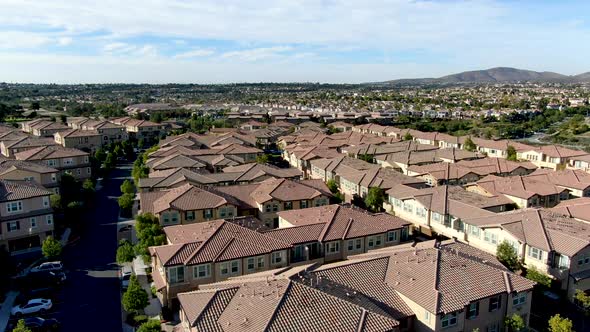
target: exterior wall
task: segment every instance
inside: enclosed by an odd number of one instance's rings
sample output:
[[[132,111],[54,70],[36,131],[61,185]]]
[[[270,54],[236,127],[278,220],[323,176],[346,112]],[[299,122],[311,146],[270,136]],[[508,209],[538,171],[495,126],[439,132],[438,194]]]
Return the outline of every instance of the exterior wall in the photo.
[[[75,148],[83,150],[95,151],[102,146],[102,144],[100,136],[96,136],[70,137],[61,138],[56,135],[55,139],[57,143],[65,147],[70,148]]]
[[[40,164],[60,170],[60,174],[68,173],[75,177],[78,180],[82,180],[91,177],[91,165],[89,161],[89,155],[85,155],[83,156],[79,156],[66,158],[48,159],[38,160],[32,161]]]
[[[166,226],[182,224],[189,224],[203,222],[211,220],[234,217],[238,215],[237,207],[233,205],[229,204],[225,204],[216,208],[210,209],[212,213],[210,218],[205,218],[205,209],[197,210],[186,210],[188,211],[174,210],[170,209],[157,214],[158,217],[162,226]],[[187,212],[194,212],[194,219],[187,218]],[[174,214],[176,214],[177,222],[172,221]],[[169,221],[165,222],[166,215]],[[222,217],[222,210],[226,212],[224,214]]]
[[[277,200],[271,200],[262,204],[258,204],[258,218],[264,222],[269,226],[273,226],[275,220],[278,220],[277,212],[284,211],[286,202],[284,202]],[[302,209],[302,202],[305,201],[307,205],[307,208],[328,205],[329,203],[329,197],[322,195],[310,200],[300,200],[290,201],[292,206],[289,210],[295,210]],[[276,205],[276,211],[273,209]],[[269,213],[267,208],[267,207],[269,207]]]
[[[495,149],[483,147],[478,147],[478,150],[479,152],[487,154],[488,157],[505,158],[506,158],[506,151],[502,150]]]
[[[57,187],[59,183],[59,173],[38,173],[25,170],[16,169],[9,172],[5,173],[0,176],[1,179],[10,180],[32,180],[42,185],[47,188]]]

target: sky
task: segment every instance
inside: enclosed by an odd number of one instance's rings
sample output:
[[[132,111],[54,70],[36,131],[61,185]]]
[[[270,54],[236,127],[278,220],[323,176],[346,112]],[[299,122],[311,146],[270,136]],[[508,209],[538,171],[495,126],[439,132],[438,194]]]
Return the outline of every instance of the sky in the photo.
[[[437,77],[458,72],[503,66],[542,71],[552,71],[570,75],[590,71],[590,1],[508,0],[347,0],[140,0],[92,0],[0,0],[0,82],[55,83],[190,83],[291,82],[350,83],[372,82],[403,78]]]

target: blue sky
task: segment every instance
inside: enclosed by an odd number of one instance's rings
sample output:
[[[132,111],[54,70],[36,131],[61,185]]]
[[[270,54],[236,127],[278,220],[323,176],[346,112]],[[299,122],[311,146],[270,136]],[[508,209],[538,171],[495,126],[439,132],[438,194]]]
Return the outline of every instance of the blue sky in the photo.
[[[372,0],[356,1],[334,0],[273,1],[255,0],[152,0],[134,1],[0,0],[0,81],[12,82],[99,83],[119,82],[156,83],[296,82],[352,83],[416,77],[436,77],[461,71],[506,66],[535,70],[575,74],[590,71],[590,1],[510,1],[488,0],[477,1],[455,0],[430,1],[410,0]]]

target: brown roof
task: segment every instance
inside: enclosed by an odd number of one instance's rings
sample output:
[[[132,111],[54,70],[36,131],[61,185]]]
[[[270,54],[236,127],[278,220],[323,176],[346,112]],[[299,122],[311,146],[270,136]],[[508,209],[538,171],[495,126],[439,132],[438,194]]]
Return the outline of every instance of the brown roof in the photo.
[[[501,177],[490,175],[478,181],[477,180],[477,185],[493,195],[503,194],[517,197],[527,199],[535,195],[543,196],[560,194],[567,190],[548,183],[539,181],[534,178],[523,176]]]
[[[222,220],[183,225],[167,226],[164,230],[171,244],[160,246],[150,247],[150,251],[158,257],[164,266],[179,265],[193,265],[211,262],[217,262],[265,254],[280,250],[289,249],[291,245],[250,229]]]
[[[49,146],[43,146],[35,148],[14,154],[17,160],[42,160],[64,158],[83,156],[89,156],[89,153],[73,148],[67,148],[57,145],[53,145]]]
[[[558,205],[550,209],[552,211],[558,213],[581,220],[585,221],[590,223],[590,197],[581,197],[583,198],[578,198],[561,201]]]
[[[25,170],[43,174],[48,173],[57,173],[58,170],[50,167],[32,162],[17,160],[8,159],[6,160],[0,160],[0,175],[6,172],[17,169],[21,170]]]
[[[563,188],[584,190],[590,187],[590,174],[580,170],[571,170],[571,169],[555,171],[547,169],[539,169],[526,177],[540,181],[553,184]]]
[[[140,193],[140,199],[143,212],[158,213],[170,209],[174,209],[182,211],[198,210],[215,208],[227,204],[231,204],[225,198],[210,192],[204,190],[187,183],[179,187],[174,188],[167,191],[163,191],[152,193]],[[146,201],[142,199],[147,198]]]
[[[40,185],[34,182],[29,181],[25,181],[3,180],[0,179],[0,202],[4,202],[31,198],[41,196],[51,195],[52,193]]]
[[[389,247],[354,256],[348,261],[325,265],[312,272],[319,277],[325,278],[353,288],[357,288],[369,295],[384,297],[385,290],[394,291],[408,298],[427,310],[436,314],[462,310],[473,301],[499,294],[532,290],[534,282],[509,272],[494,259],[491,263],[481,259],[481,255],[472,255],[475,250],[470,248],[469,252],[463,252],[461,247],[455,247],[453,242],[444,243],[439,246],[435,245],[435,240],[411,246],[402,246]]]

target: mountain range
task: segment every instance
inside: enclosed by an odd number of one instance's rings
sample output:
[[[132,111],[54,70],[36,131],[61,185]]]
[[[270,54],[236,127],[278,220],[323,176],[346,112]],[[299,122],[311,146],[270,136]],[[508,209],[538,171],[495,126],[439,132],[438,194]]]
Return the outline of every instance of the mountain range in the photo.
[[[436,78],[400,79],[383,82],[379,84],[391,84],[395,85],[416,84],[446,84],[479,83],[490,83],[529,82],[561,82],[565,83],[590,82],[590,72],[583,73],[578,75],[565,75],[553,72],[539,72],[506,67],[497,67],[484,70],[468,71]]]

